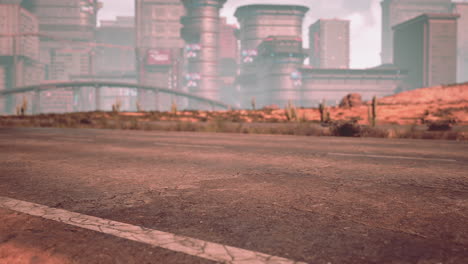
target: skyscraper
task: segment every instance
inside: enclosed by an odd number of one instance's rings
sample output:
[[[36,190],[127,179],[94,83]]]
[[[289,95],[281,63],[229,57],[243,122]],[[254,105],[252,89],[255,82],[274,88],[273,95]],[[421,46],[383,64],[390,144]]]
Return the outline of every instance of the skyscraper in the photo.
[[[321,19],[309,27],[310,52],[309,56],[310,60],[310,65],[315,68],[326,68],[345,69],[349,68],[350,60],[350,21],[346,20],[332,19]]]
[[[40,41],[40,50],[41,48],[40,61],[49,69],[46,77],[49,79],[60,74],[51,71],[58,68],[51,65],[54,59],[52,56],[59,50],[64,48],[69,49],[71,48],[75,50],[80,49],[86,50],[88,48],[85,43],[95,41],[96,22],[98,9],[98,4],[97,0],[30,0],[31,4],[31,9],[38,19],[40,33],[47,36],[41,36]],[[65,79],[69,79],[68,75]],[[74,71],[67,71],[71,73]]]
[[[394,62],[396,66],[402,69],[408,70],[408,75],[406,79],[407,88],[411,89],[441,85],[451,84],[456,82],[457,64],[457,23],[458,15],[450,14],[424,14],[402,23],[394,27],[395,32],[394,39]]]
[[[451,0],[384,0],[381,2],[382,14],[382,44],[381,55],[382,63],[384,64],[393,62],[393,32],[392,28],[396,25],[425,13],[451,13],[451,7],[452,5]]]
[[[251,100],[255,99],[261,106],[271,102],[268,92],[262,91],[258,83],[257,72],[258,68],[255,62],[257,56],[259,55],[258,48],[262,42],[271,37],[279,37],[288,39],[290,40],[278,40],[277,43],[287,44],[294,43],[300,43],[302,46],[302,29],[304,16],[309,10],[307,6],[293,5],[246,5],[238,8],[235,13],[240,25],[239,37],[241,50],[240,75],[237,80],[240,86],[241,102],[241,107],[249,107]],[[297,61],[288,59],[282,66],[279,58],[277,63],[283,77],[288,78],[292,72],[291,68],[296,67]],[[280,91],[276,95],[280,97]],[[296,98],[284,98],[294,100]],[[290,87],[285,87],[285,89],[290,89]]]
[[[219,12],[227,0],[183,0],[187,15],[183,19],[183,24],[182,35],[187,45],[191,45],[198,46],[197,55],[187,59],[187,74],[193,74],[196,80],[195,85],[189,86],[190,92],[203,97],[216,100],[220,99],[219,59],[219,45],[220,23],[221,21]]]
[[[136,38],[135,42],[136,48],[136,65],[138,78],[138,82],[142,84],[155,86],[169,89],[178,88],[180,77],[180,64],[183,58],[182,53],[184,45],[184,41],[181,36],[181,18],[186,14],[181,0],[135,0],[135,22]],[[171,103],[171,98],[165,95],[160,95],[150,96],[148,92],[141,92],[139,95],[139,102],[143,108],[154,108],[158,109],[167,108]]]
[[[39,54],[39,44],[37,35],[33,35],[38,32],[38,23],[36,17],[27,10],[18,2],[9,1],[0,1],[0,90],[7,89],[12,89],[23,86],[34,84],[42,81],[43,73],[43,66],[38,62]],[[0,98],[0,107],[2,112],[12,113],[14,106],[19,104],[22,96],[8,96],[5,98]]]
[[[453,3],[453,13],[461,15],[458,21],[458,31],[457,35],[458,41],[458,59],[457,70],[458,68],[457,81],[460,82],[468,82],[468,2],[460,2],[458,3]]]

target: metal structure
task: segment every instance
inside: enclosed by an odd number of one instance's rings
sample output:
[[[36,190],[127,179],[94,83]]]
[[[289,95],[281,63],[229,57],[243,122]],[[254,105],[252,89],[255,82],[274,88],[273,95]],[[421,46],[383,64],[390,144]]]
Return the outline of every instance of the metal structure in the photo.
[[[90,87],[94,88],[95,110],[101,110],[100,89],[105,88],[127,88],[136,89],[140,91],[152,91],[156,102],[159,100],[159,94],[167,94],[191,99],[207,105],[213,109],[217,107],[223,109],[228,109],[232,107],[222,102],[177,90],[174,90],[146,85],[142,85],[133,83],[111,82],[105,81],[76,81],[74,82],[53,82],[27,86],[14,89],[0,91],[0,97],[28,93],[33,93],[33,113],[40,113],[40,97],[41,92],[60,89],[70,89],[77,91],[80,89]]]
[[[227,0],[182,0],[186,11],[186,16],[181,19],[183,26],[182,31],[182,35],[187,45],[192,45],[200,48],[193,57],[187,59],[187,70],[189,74],[197,74],[201,77],[188,88],[190,92],[201,96],[215,100],[219,100],[220,96],[220,85],[218,63],[220,24],[220,10]]]

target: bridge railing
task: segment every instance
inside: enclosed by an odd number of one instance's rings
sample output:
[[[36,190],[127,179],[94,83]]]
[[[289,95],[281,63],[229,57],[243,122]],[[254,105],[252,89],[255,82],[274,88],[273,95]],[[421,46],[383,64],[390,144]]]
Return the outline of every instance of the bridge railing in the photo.
[[[201,110],[232,109],[231,106],[222,102],[183,91],[132,83],[101,81],[75,81],[71,82],[51,82],[4,90],[0,91],[0,100],[4,101],[4,109],[6,113],[13,113],[15,108],[21,101],[20,97],[27,97],[32,106],[31,109],[33,114],[42,113],[44,109],[40,106],[45,104],[44,100],[50,100],[43,93],[53,94],[59,91],[65,92],[69,95],[61,98],[55,98],[55,100],[62,100],[61,102],[52,102],[56,104],[68,105],[68,109],[61,109],[64,111],[54,111],[57,112],[68,112],[81,111],[104,110],[102,103],[104,99],[102,95],[103,88],[108,91],[111,89],[122,88],[137,91],[138,98],[132,98],[143,105],[144,110],[162,110],[160,106],[164,104],[171,105],[174,101],[177,102],[176,98],[183,98],[191,103],[185,106],[186,109]],[[183,103],[182,105],[177,105],[180,109],[184,107]],[[153,108],[147,103],[152,101]],[[62,102],[67,99],[70,102]],[[127,110],[135,110],[136,107]],[[116,100],[120,96],[115,96]],[[77,107],[80,103],[82,107]],[[134,106],[137,103],[133,102]]]

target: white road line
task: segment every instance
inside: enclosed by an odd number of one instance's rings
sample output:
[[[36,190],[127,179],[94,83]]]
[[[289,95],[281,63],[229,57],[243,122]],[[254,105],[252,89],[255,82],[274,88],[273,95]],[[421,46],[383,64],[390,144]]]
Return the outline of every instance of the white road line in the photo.
[[[177,235],[170,233],[109,220],[45,206],[41,205],[0,196],[0,207],[27,214],[90,230],[162,248],[222,263],[233,264],[239,264],[256,263],[260,264],[269,263],[281,264],[304,263],[269,255],[257,252],[238,248]]]
[[[94,142],[94,139],[85,138],[81,138],[77,137],[78,138],[68,137],[51,137],[53,138],[49,138],[49,140],[54,140],[67,141],[84,142]]]
[[[456,160],[450,159],[429,158],[414,157],[404,156],[399,156],[383,155],[363,154],[342,153],[341,153],[328,153],[328,155],[341,156],[345,156],[362,157],[379,158],[394,159],[398,159],[417,160],[435,161],[452,162],[457,162]]]
[[[191,144],[173,143],[168,143],[156,142],[153,144],[157,145],[164,146],[185,147],[189,147],[202,148],[212,148],[219,149],[223,149],[226,147],[220,146],[207,145]]]

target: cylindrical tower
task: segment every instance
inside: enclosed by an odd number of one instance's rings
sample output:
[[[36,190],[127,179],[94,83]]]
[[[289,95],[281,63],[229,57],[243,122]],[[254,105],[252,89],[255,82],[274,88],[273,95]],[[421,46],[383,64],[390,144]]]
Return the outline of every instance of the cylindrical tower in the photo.
[[[218,53],[219,51],[218,42],[220,30],[220,18],[219,13],[226,0],[182,0],[186,10],[186,16],[182,18],[183,29],[181,34],[186,43],[186,52],[191,53],[187,56],[187,84],[189,92],[207,98],[218,100],[220,99],[220,85],[218,75]],[[200,108],[192,104],[191,108]]]
[[[293,68],[298,68],[297,59],[294,58],[282,59],[276,63],[283,63],[280,65],[268,66],[273,58],[269,59],[264,58],[256,59],[260,54],[258,49],[260,44],[269,37],[279,36],[302,43],[303,21],[305,15],[309,9],[308,7],[295,5],[246,5],[238,8],[235,13],[240,25],[240,30],[238,36],[241,46],[241,59],[240,75],[237,80],[240,84],[242,107],[248,107],[250,99],[254,98],[264,105],[275,103],[284,103],[277,97],[284,95],[286,102],[289,99],[296,100],[295,92],[283,92],[283,89],[287,89],[285,83],[289,82],[289,77]],[[270,88],[266,90],[260,87],[266,86],[268,83],[272,83],[273,87],[277,87],[277,90]],[[272,76],[276,78],[281,75],[281,79],[264,79]]]
[[[302,38],[303,20],[305,15],[309,9],[308,7],[295,5],[249,5],[240,7],[236,10],[235,15],[239,22],[240,26],[240,32],[239,37],[241,44],[241,52],[244,56],[255,55],[259,44],[265,39],[270,36],[288,36],[300,39]],[[243,63],[241,70],[250,72],[248,60],[247,63]]]
[[[256,92],[258,99],[259,106],[274,104],[280,107],[284,107],[290,102],[297,106],[301,105],[302,76],[299,70],[306,56],[302,46],[302,41],[296,38],[292,37],[276,36],[278,37],[269,37],[260,44],[258,50],[258,58],[256,59],[257,75],[257,83]]]

